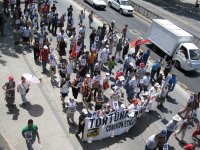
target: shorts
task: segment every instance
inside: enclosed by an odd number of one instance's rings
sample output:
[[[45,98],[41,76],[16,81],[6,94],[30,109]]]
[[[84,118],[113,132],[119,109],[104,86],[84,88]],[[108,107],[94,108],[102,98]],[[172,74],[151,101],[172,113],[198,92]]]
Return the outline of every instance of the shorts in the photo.
[[[61,93],[61,97],[65,98],[66,97],[68,96],[68,93]]]
[[[23,42],[29,42],[29,37],[23,37]]]

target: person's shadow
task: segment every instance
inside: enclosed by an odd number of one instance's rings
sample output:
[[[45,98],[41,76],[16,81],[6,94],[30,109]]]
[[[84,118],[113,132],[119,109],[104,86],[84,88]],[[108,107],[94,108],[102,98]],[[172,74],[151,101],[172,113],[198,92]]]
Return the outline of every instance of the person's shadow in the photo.
[[[30,102],[27,102],[26,105],[20,105],[20,107],[27,110],[32,117],[38,117],[42,115],[44,111],[43,107],[41,105],[37,104],[32,105]]]
[[[18,120],[19,112],[19,110],[16,105],[12,106],[6,104],[6,106],[8,109],[8,110],[7,114],[12,115],[13,115],[13,119],[12,117],[13,120]]]

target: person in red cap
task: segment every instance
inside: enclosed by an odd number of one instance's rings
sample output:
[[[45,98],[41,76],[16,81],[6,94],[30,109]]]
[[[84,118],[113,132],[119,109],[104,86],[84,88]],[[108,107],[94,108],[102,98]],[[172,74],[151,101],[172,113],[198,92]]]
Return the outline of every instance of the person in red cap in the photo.
[[[140,92],[138,93],[137,94],[137,98],[139,98],[139,96],[143,89],[143,77],[144,77],[146,72],[147,66],[145,68],[145,64],[143,63],[144,62],[140,63],[140,65],[138,69],[136,71],[136,77],[137,81],[139,84],[138,88],[139,87],[140,88]]]
[[[139,100],[138,99],[134,99],[132,103],[128,108],[130,110],[135,111],[139,111],[141,107],[139,104]]]
[[[9,76],[8,79],[9,81],[4,84],[2,88],[3,88],[4,91],[5,89],[5,99],[7,103],[7,105],[12,105],[10,106],[14,107],[15,95],[15,82],[13,77],[11,76]]]

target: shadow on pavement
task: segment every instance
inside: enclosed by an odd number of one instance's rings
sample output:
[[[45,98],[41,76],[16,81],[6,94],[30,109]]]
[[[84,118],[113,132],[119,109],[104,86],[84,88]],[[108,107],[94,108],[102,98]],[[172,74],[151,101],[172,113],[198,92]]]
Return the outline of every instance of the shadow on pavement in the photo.
[[[170,103],[178,105],[177,104],[179,103],[175,100],[177,99],[172,98],[171,96],[167,95],[166,100],[166,101]]]
[[[192,18],[198,21],[200,20],[199,15],[200,17],[200,10],[197,8],[195,8],[195,4],[184,2],[183,2],[180,0],[169,0],[165,1],[161,0],[144,0],[151,3],[154,5],[161,7],[166,10],[170,12],[178,15],[183,16],[190,18]]]
[[[22,105],[19,106],[24,109],[25,109],[29,112],[30,116],[34,117],[38,117],[42,115],[44,111],[43,107],[41,105],[37,104],[32,105],[30,102],[26,102],[28,103],[24,106]]]
[[[5,106],[9,109],[8,110],[7,114],[12,115],[13,115],[13,119],[12,117],[13,120],[18,120],[19,112],[19,110],[15,104],[14,107],[10,106],[11,105],[7,105]]]

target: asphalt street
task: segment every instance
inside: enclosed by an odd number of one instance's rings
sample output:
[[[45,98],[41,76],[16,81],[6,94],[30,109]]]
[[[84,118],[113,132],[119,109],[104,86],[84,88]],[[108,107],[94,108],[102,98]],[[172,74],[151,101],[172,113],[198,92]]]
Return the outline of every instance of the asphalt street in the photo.
[[[11,34],[12,27],[8,20],[6,30],[9,34],[5,37],[0,37],[0,67],[2,71],[0,83],[2,86],[9,75],[14,75],[17,84],[23,72],[34,74],[42,80],[42,85],[31,85],[31,89],[27,96],[28,100],[32,103],[27,108],[19,107],[21,100],[18,92],[16,95],[16,108],[13,110],[8,110],[3,99],[0,103],[1,114],[0,119],[0,124],[1,130],[11,146],[18,150],[25,150],[25,142],[21,135],[21,129],[26,123],[27,119],[32,118],[39,127],[39,131],[42,143],[44,149],[49,150],[77,149],[90,150],[108,149],[111,150],[117,149],[136,150],[143,150],[145,145],[144,141],[151,135],[159,132],[165,128],[166,123],[170,120],[173,115],[177,114],[178,110],[183,108],[189,96],[181,87],[177,85],[172,93],[170,93],[168,99],[166,100],[165,107],[160,109],[156,107],[156,103],[153,104],[153,113],[151,114],[146,113],[140,118],[138,120],[134,127],[128,132],[113,138],[107,138],[100,141],[96,141],[92,143],[82,143],[74,134],[77,129],[68,123],[66,119],[66,114],[62,110],[58,85],[59,84],[50,82],[48,75],[41,74],[42,69],[40,63],[36,64],[34,63],[32,50],[27,48],[23,48],[19,51],[15,51],[13,48],[12,37],[12,32]],[[70,4],[72,4],[74,9],[74,16],[77,16],[82,8],[72,1],[61,0],[56,4],[60,14],[65,13]],[[182,149],[182,145],[172,136],[169,140],[170,150],[177,150]],[[78,106],[75,118],[76,123],[78,123],[78,117],[83,105],[80,94],[79,93],[78,102]],[[85,22],[86,28],[86,45],[90,44],[88,38],[91,31],[88,26],[88,20],[87,16]],[[191,137],[191,133],[194,129],[195,124],[186,132],[188,133],[185,138],[185,141],[192,142]],[[98,25],[102,25],[102,22],[95,18],[93,26],[96,28]],[[53,37],[53,41],[51,47],[56,47],[56,37]],[[119,63],[112,72],[116,72],[121,66]],[[0,97],[5,97],[2,89],[0,92]],[[71,76],[71,82],[75,76],[74,72]],[[106,95],[109,96],[110,90],[106,91]],[[77,17],[75,17],[75,24],[78,23]],[[70,91],[69,97],[72,97],[71,90]],[[124,97],[124,101],[127,105],[128,103]],[[35,149],[38,149],[37,145],[35,143]],[[86,16],[89,15],[86,10]],[[101,73],[105,75],[105,72]]]
[[[77,2],[89,10],[92,11],[100,18],[104,21],[108,23],[109,23],[113,20],[115,20],[117,27],[117,31],[120,32],[125,24],[128,24],[129,32],[127,33],[127,37],[130,38],[131,41],[134,40],[140,36],[141,36],[144,38],[146,37],[146,33],[147,33],[150,26],[150,24],[141,18],[136,15],[133,17],[128,16],[124,16],[120,14],[115,10],[112,8],[107,7],[106,10],[107,11],[95,9],[90,5],[89,4],[84,2],[81,0],[76,0]],[[200,71],[195,71],[187,72],[183,70],[178,70],[175,68],[173,68],[172,72],[174,72],[178,75],[178,79],[179,81],[187,86],[189,90],[196,92],[196,93],[199,92],[199,85],[196,83],[200,83]],[[155,61],[156,58],[157,60],[159,56],[163,56],[163,53],[152,51],[151,56]],[[146,46],[142,46],[142,49],[145,50],[148,48]],[[190,26],[187,27],[190,29]]]

